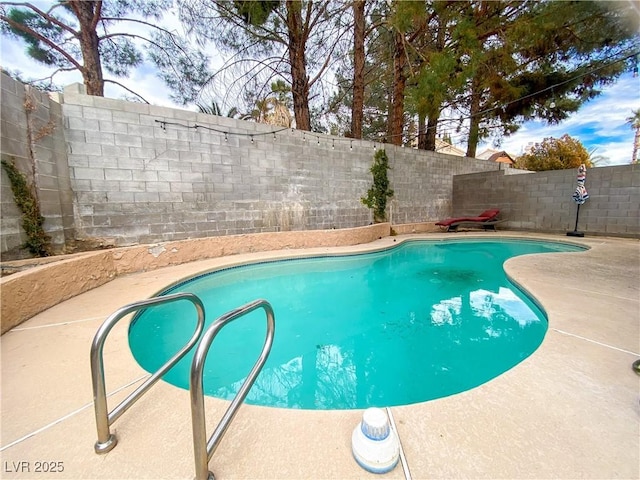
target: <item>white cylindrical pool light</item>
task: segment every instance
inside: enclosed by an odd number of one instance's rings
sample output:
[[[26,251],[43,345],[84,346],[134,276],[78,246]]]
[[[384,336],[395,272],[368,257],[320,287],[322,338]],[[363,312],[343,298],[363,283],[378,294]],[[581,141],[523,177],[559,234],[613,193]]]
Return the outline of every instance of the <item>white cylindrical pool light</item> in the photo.
[[[355,428],[352,435],[352,453],[357,463],[366,470],[373,473],[385,473],[390,471],[397,465],[399,457],[399,442],[395,432],[391,430],[386,412],[379,408],[368,408],[363,414],[362,420]]]

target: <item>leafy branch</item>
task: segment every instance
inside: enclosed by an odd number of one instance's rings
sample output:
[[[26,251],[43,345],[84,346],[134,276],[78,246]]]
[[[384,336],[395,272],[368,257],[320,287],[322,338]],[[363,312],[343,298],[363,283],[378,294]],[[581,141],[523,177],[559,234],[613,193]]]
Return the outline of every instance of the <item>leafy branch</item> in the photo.
[[[368,189],[366,197],[362,197],[361,201],[364,205],[373,210],[374,218],[374,223],[380,223],[386,221],[386,211],[387,199],[393,196],[394,192],[389,187],[389,181],[387,171],[390,168],[387,155],[385,150],[377,150],[374,156],[374,161],[370,171],[373,176],[373,185]]]
[[[10,161],[2,159],[1,164],[9,179],[16,204],[22,213],[22,226],[27,236],[24,246],[33,254],[41,257],[50,255],[49,246],[49,237],[45,232],[43,227],[44,219],[40,212],[40,208],[38,200],[33,192],[33,188],[29,185],[25,176],[16,167],[14,158]]]

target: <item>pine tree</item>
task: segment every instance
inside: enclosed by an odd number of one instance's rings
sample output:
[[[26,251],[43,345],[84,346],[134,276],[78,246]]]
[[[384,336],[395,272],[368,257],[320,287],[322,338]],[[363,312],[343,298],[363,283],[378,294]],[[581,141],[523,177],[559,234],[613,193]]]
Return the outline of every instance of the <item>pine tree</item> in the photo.
[[[333,59],[344,46],[342,39],[348,29],[342,17],[349,6],[342,2],[315,2],[307,0],[265,1],[238,1],[232,2],[221,0],[202,2],[198,0],[184,0],[180,3],[181,18],[198,36],[212,41],[221,52],[233,54],[235,59],[223,66],[209,81],[210,88],[222,92],[241,91],[246,98],[248,90],[256,89],[266,91],[271,83],[279,78],[287,82],[291,90],[296,128],[302,130],[311,130],[311,111],[309,103],[312,90],[321,88],[320,84]],[[253,97],[263,97],[262,91],[252,92]]]
[[[127,76],[133,68],[140,66],[143,61],[143,54],[135,44],[134,40],[142,40],[147,44],[151,59],[155,60],[160,74],[165,80],[172,81],[177,90],[176,98],[184,102],[193,100],[193,91],[189,92],[187,86],[202,83],[202,79],[208,76],[205,72],[208,59],[201,53],[192,51],[178,35],[160,27],[157,23],[172,4],[172,0],[148,0],[141,2],[130,0],[61,0],[51,3],[51,7],[45,11],[28,2],[2,2],[0,17],[2,32],[20,39],[27,45],[27,54],[35,60],[52,68],[52,72],[48,79],[52,85],[55,74],[60,72],[77,70],[81,72],[88,95],[104,96],[104,82],[114,83],[132,93],[137,94],[115,80],[104,76],[105,71],[117,77]],[[148,37],[135,33],[117,32],[115,26],[139,26],[151,32]]]

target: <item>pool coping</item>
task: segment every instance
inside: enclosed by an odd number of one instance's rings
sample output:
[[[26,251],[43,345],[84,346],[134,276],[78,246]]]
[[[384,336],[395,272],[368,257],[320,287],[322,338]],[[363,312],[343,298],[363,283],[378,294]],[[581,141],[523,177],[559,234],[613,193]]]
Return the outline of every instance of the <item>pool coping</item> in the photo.
[[[512,258],[505,263],[505,271],[540,302],[549,316],[550,328],[540,348],[515,368],[476,389],[433,401],[392,408],[413,478],[639,478],[638,379],[630,365],[639,356],[638,240],[597,237],[568,242],[592,247],[586,252],[534,255]],[[0,458],[4,478],[193,478],[193,460],[188,392],[160,382],[113,426],[121,443],[106,456],[93,453],[95,434],[88,367],[88,346],[99,324],[116,309],[131,301],[147,297],[188,271],[208,269],[262,257],[278,258],[332,252],[350,253],[385,248],[406,239],[505,238],[560,240],[560,236],[505,232],[389,236],[364,245],[242,254],[124,275],[40,313],[2,336],[2,434]],[[209,465],[218,478],[365,478],[372,475],[359,468],[350,454],[350,434],[360,419],[361,411],[299,411],[243,405]],[[128,327],[125,322],[115,328],[105,347],[108,391],[115,391],[145,375],[128,352],[126,335]],[[209,433],[228,402],[210,398],[205,403],[210,421]],[[64,472],[43,474],[33,472],[37,459],[63,462]],[[109,399],[111,405],[136,385],[126,386]],[[405,478],[400,466],[380,478]],[[14,472],[21,461],[31,468],[31,472]],[[576,272],[585,274],[582,283],[576,281]]]

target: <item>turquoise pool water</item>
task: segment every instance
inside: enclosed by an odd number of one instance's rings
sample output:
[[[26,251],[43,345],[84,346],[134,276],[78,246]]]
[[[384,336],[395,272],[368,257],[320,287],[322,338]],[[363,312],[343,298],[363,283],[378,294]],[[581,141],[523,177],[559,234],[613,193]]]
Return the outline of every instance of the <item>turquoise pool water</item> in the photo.
[[[377,253],[277,261],[241,266],[201,275],[167,289],[162,293],[193,292],[204,302],[208,325],[224,313],[259,297],[270,301],[275,312],[276,332],[271,355],[245,401],[252,404],[303,409],[346,409],[409,404],[447,396],[476,387],[505,372],[533,353],[543,340],[548,325],[544,315],[536,305],[506,278],[502,265],[509,258],[522,254],[581,251],[581,247],[559,243],[504,239],[493,241],[462,240],[442,241],[411,241]],[[261,350],[267,328],[263,310],[258,310],[229,324],[216,336],[205,365],[204,386],[206,394],[232,400]],[[144,369],[154,372],[188,340],[195,326],[195,308],[187,302],[176,302],[143,312],[133,319],[128,335],[132,354]],[[191,353],[163,377],[168,382],[188,390]]]

